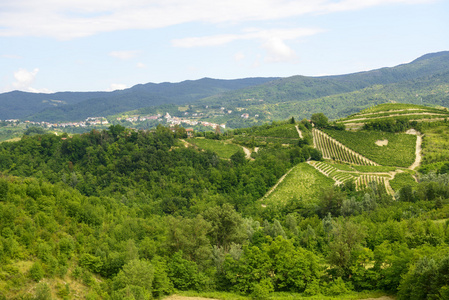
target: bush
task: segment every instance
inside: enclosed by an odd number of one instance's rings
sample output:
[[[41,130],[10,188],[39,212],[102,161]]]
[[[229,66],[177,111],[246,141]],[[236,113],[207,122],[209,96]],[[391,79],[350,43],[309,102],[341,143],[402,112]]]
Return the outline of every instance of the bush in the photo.
[[[340,276],[337,279],[331,282],[328,286],[326,290],[326,295],[332,296],[336,296],[348,293],[350,290]]]
[[[33,280],[37,282],[41,280],[44,277],[45,273],[41,263],[38,261],[31,266],[31,267],[29,271],[30,275],[30,276]]]
[[[266,279],[263,279],[258,283],[254,285],[253,291],[251,295],[251,298],[255,300],[264,300],[269,298],[270,297],[270,293],[274,292],[274,287],[270,279],[268,278],[264,278]]]
[[[41,282],[36,287],[34,300],[49,300],[52,298],[51,295],[51,290],[47,283]]]

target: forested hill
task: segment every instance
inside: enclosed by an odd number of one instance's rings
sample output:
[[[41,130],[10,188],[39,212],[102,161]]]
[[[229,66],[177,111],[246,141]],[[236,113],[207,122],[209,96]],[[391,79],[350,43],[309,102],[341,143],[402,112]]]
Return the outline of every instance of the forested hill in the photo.
[[[206,78],[198,80],[175,83],[148,84],[138,85],[126,90],[110,92],[38,94],[15,92],[0,94],[0,119],[27,119],[37,121],[75,121],[94,116],[107,116],[137,109],[169,104],[180,105],[190,104],[195,112],[207,114],[203,107],[225,107],[236,112],[248,113],[252,116],[258,115],[258,121],[281,120],[294,115],[309,118],[312,113],[323,112],[332,118],[339,118],[377,104],[391,101],[411,103],[449,105],[449,100],[446,92],[449,85],[449,51],[425,55],[409,63],[394,67],[343,75],[317,77],[295,76],[284,78],[251,78],[232,80],[222,80]],[[224,123],[233,119],[233,124],[238,123],[240,114],[220,118],[219,122]]]
[[[166,104],[185,104],[208,96],[263,83],[277,78],[250,78],[231,80],[224,80],[204,78],[199,80],[189,80],[178,83],[164,83],[156,84],[152,83],[140,84],[128,89],[109,92],[65,92],[50,94],[44,94],[28,93],[16,91],[8,93],[0,94],[0,119],[26,119],[38,121],[71,121],[82,120],[94,116],[105,116],[116,113],[151,106]]]
[[[313,147],[318,127],[341,142],[368,154],[370,141],[377,152],[392,152],[390,157],[397,157],[405,152],[392,151],[387,148],[413,150],[418,139],[411,135],[369,131],[349,132],[331,122],[322,113],[311,117],[315,128],[306,119],[298,123],[295,119],[223,133],[217,132],[200,133],[189,139],[182,127],[170,128],[159,126],[153,131],[138,131],[114,125],[105,130],[70,136],[50,134],[24,135],[20,141],[0,143],[0,299],[158,299],[175,292],[192,291],[217,299],[315,299],[365,299],[394,294],[399,300],[418,299],[449,299],[449,251],[449,183],[448,122],[420,122],[419,127],[424,135],[423,151],[424,173],[402,167],[391,181],[397,195],[392,195],[380,181],[369,181],[361,173],[389,176],[393,164],[386,166],[359,165],[356,160],[338,163],[335,159],[354,158],[333,143],[323,143],[325,149],[335,151],[323,162],[321,152]],[[350,180],[336,186],[330,177],[349,172],[366,183],[357,186]],[[388,108],[384,106],[366,113],[384,115]],[[387,147],[374,144],[381,138],[390,139]],[[400,131],[419,124],[408,121]],[[246,157],[241,145],[250,148],[251,155]],[[389,107],[397,113],[398,107]]]
[[[228,105],[247,99],[263,100],[264,104],[279,104],[285,102],[300,102],[332,95],[348,93],[376,85],[386,85],[427,78],[448,72],[449,66],[449,51],[432,54],[427,54],[409,63],[390,68],[385,68],[364,72],[344,75],[317,77],[294,76],[273,81],[254,87],[249,87],[244,89],[226,93],[222,95],[216,95],[200,100],[204,103],[215,103],[218,105]]]

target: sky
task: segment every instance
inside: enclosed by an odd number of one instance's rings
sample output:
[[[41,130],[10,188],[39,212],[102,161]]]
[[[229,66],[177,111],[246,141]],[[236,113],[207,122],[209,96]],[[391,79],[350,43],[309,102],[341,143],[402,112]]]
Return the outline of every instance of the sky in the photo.
[[[286,77],[296,75],[314,76],[346,74],[407,63],[427,53],[449,50],[449,1],[443,0],[189,0],[0,0],[0,93],[16,90],[31,92],[88,91],[109,91],[131,87],[137,84],[194,80],[206,77],[222,79],[231,79],[251,77]]]

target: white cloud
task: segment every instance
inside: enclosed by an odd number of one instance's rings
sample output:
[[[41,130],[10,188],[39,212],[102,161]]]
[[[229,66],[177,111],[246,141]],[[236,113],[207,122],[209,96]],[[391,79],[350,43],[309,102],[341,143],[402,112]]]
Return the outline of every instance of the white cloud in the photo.
[[[145,68],[146,66],[144,63],[140,62],[136,64],[136,67],[139,68]]]
[[[252,29],[246,29],[244,33],[238,34],[233,34],[198,37],[193,37],[173,40],[171,44],[175,47],[187,48],[211,46],[220,46],[238,40],[267,40],[275,38],[278,38],[282,40],[293,40],[302,37],[314,35],[324,31],[322,29],[312,28],[275,29],[268,30],[250,28]]]
[[[140,52],[141,51],[135,50],[132,50],[128,51],[113,51],[108,54],[111,56],[119,59],[126,60],[136,57]]]
[[[12,74],[15,80],[12,84],[6,86],[3,92],[14,90],[18,90],[27,92],[36,93],[53,93],[53,91],[45,88],[35,88],[31,86],[34,82],[40,69],[36,68],[31,71],[24,69],[20,69]]]
[[[36,68],[32,71],[29,71],[25,69],[19,69],[18,71],[14,72],[14,77],[16,81],[12,84],[14,88],[15,89],[25,91],[29,91],[31,87],[30,86],[33,82],[39,70],[40,69]]]
[[[296,40],[300,38],[317,34],[323,32],[323,29],[311,28],[302,28],[280,29],[264,30],[262,29],[253,28],[247,29],[241,34],[234,34],[199,37],[194,37],[175,40],[172,41],[172,45],[176,47],[190,48],[194,47],[217,46],[222,45],[239,40],[255,40],[259,42],[262,48],[266,50],[267,54],[264,62],[284,62],[288,61],[292,62],[297,60],[296,54],[292,48],[288,47],[285,41],[290,40]],[[241,54],[234,56],[234,60],[242,59]]]
[[[152,29],[193,22],[200,22],[212,24],[227,23],[236,23],[250,21],[259,21],[278,20],[290,17],[296,17],[308,14],[319,14],[362,9],[382,5],[427,3],[435,0],[302,0],[216,0],[212,2],[204,0],[166,0],[162,1],[152,0],[69,0],[60,1],[56,0],[14,0],[14,1],[0,1],[0,36],[49,36],[61,39],[69,39],[88,36],[103,32],[132,29]]]
[[[294,50],[287,46],[281,38],[274,37],[267,40],[262,46],[266,50],[268,54],[264,61],[269,62],[277,62],[296,61],[297,59],[296,52],[295,54]]]
[[[128,87],[124,84],[118,84],[114,83],[110,85],[109,91],[122,90],[126,89]]]

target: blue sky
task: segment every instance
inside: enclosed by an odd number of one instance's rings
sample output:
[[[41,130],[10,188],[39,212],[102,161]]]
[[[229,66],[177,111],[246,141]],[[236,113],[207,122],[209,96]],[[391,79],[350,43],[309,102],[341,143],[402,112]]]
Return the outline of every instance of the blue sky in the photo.
[[[449,1],[443,0],[201,0],[16,0],[0,0],[0,92],[19,90],[32,92],[91,91],[122,89],[141,83],[177,82],[208,77],[224,79],[251,77],[285,77],[295,75],[314,76],[351,73],[409,62],[426,53],[449,50]]]

